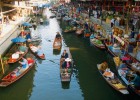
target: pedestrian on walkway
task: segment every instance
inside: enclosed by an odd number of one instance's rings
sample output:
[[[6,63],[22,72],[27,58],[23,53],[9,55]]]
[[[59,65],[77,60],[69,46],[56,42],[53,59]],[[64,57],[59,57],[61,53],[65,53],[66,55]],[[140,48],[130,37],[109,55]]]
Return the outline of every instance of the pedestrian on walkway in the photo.
[[[34,30],[36,30],[37,26],[36,22],[34,22],[33,25]]]
[[[113,17],[111,20],[111,29],[114,25],[114,23],[115,19]]]

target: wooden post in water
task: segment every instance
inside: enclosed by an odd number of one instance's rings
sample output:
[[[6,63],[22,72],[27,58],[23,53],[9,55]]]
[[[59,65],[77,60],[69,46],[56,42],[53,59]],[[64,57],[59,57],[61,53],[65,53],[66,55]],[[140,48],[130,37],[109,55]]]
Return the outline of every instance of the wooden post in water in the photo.
[[[3,63],[1,55],[0,54],[0,58],[2,69],[3,74],[4,74],[4,70]]]

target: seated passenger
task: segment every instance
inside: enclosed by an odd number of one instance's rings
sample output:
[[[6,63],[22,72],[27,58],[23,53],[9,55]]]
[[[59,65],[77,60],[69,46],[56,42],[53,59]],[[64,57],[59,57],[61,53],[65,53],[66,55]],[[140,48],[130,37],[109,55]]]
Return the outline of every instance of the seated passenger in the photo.
[[[68,58],[68,54],[66,50],[65,49],[62,55],[62,57],[63,55],[65,59]]]
[[[25,58],[22,57],[22,61],[23,59],[22,63],[20,60],[19,63],[20,63],[22,67],[19,72],[21,73],[27,69],[29,67],[28,62]]]

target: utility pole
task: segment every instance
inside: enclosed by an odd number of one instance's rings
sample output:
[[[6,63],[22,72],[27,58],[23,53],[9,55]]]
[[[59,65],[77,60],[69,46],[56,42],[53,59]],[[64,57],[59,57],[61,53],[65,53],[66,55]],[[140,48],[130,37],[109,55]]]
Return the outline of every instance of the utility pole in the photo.
[[[101,5],[101,24],[102,26],[103,14],[103,0],[102,0]]]
[[[1,23],[0,28],[1,26],[0,35],[2,34],[3,26],[3,17],[2,8],[2,4],[1,0],[0,1],[0,11]]]

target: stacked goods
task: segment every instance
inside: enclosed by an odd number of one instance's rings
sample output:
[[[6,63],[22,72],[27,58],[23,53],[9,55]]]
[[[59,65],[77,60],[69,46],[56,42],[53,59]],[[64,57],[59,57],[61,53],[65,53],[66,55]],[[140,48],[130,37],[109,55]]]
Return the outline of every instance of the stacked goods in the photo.
[[[122,63],[121,62],[119,57],[115,57],[113,58],[116,65],[117,66],[118,66]]]
[[[116,88],[121,89],[127,88],[122,84],[120,83],[116,83],[118,84],[113,84]]]

